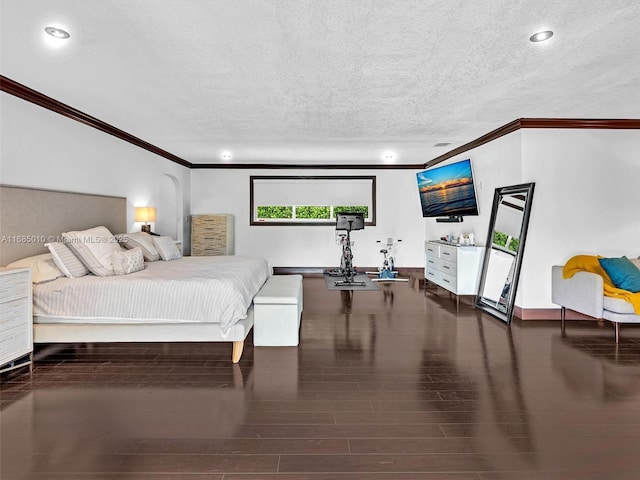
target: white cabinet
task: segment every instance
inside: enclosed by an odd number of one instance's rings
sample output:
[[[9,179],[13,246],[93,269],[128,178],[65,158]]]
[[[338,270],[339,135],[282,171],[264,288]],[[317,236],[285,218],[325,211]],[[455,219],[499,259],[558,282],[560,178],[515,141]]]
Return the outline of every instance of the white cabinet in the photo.
[[[32,297],[31,270],[27,268],[12,269],[0,268],[0,371],[6,371],[26,365],[31,365],[33,348]],[[15,361],[29,355],[29,359],[24,362],[16,363]]]
[[[426,241],[425,246],[425,278],[429,281],[444,288],[457,295],[477,295],[479,276],[483,258],[484,247],[474,246],[459,246],[436,241]]]

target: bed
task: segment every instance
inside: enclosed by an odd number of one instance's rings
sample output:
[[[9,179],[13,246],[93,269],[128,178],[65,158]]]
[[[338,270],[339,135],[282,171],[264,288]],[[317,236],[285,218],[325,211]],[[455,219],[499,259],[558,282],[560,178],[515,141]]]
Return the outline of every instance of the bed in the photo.
[[[257,257],[220,256],[216,257],[185,257],[170,261],[144,262],[144,269],[131,274],[103,277],[88,275],[78,278],[63,277],[33,285],[34,343],[155,342],[232,342],[232,361],[237,364],[241,357],[245,339],[253,325],[253,299],[272,272],[265,259]],[[63,231],[86,229],[102,223],[112,232],[126,232],[127,201],[123,198],[6,186],[0,186],[2,207],[0,222],[2,239],[29,239],[34,241],[12,242],[2,249],[0,264],[6,265],[18,259],[47,252],[40,239],[58,238]],[[79,209],[78,215],[69,213]]]

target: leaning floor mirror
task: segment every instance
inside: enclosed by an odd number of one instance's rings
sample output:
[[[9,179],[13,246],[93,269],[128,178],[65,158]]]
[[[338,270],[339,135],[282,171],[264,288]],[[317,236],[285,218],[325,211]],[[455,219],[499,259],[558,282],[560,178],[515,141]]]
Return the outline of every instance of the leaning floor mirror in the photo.
[[[534,182],[499,188],[495,190],[483,264],[476,300],[476,307],[509,324],[512,319],[517,288],[526,238],[534,189]]]

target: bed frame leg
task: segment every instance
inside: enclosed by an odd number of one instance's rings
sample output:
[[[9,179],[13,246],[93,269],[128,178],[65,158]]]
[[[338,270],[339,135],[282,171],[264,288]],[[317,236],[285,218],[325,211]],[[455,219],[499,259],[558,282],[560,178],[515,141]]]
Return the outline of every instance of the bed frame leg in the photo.
[[[620,323],[618,322],[614,322],[615,332],[615,343],[617,344],[619,343],[620,331]]]
[[[238,363],[243,353],[244,341],[234,341],[233,343],[232,360],[233,363]]]
[[[561,307],[561,334],[564,338],[565,334],[565,325],[566,309],[565,307]]]

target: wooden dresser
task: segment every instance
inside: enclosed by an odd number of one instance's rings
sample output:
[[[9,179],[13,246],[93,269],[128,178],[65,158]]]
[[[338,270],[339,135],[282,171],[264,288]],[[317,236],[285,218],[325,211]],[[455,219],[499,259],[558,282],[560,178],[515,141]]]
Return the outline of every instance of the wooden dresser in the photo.
[[[234,216],[230,214],[200,214],[191,216],[191,256],[234,255]]]

